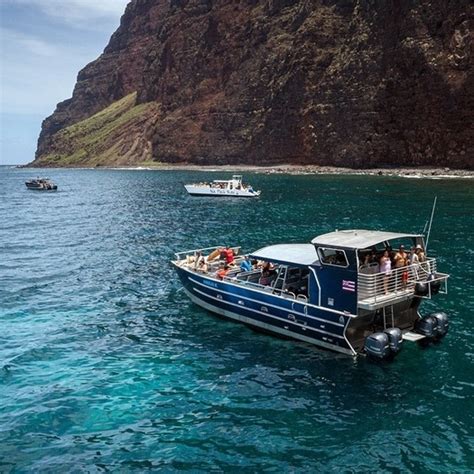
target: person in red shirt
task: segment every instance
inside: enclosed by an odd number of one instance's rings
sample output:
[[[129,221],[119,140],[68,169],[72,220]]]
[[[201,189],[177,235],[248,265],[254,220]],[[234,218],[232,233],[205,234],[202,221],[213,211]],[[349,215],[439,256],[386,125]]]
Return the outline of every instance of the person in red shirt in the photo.
[[[233,265],[234,263],[234,253],[232,249],[231,248],[227,246],[226,249],[226,261],[227,265]]]

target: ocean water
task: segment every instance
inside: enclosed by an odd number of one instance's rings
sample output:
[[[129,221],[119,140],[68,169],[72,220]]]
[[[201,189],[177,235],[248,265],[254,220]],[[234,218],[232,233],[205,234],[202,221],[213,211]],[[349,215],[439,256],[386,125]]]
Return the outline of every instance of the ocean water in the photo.
[[[263,193],[258,200],[195,198],[185,195],[184,182],[228,176],[222,173],[131,170],[33,170],[0,168],[0,472],[144,472],[148,471],[383,472],[471,472],[474,468],[474,385],[473,274],[474,188],[472,180],[448,179],[441,180],[351,176],[296,176],[249,174],[244,177]],[[450,334],[440,343],[424,349],[408,341],[393,364],[375,364],[363,358],[356,359],[257,333],[236,323],[221,320],[192,304],[184,295],[169,262],[175,251],[220,244],[238,244],[248,251],[271,243],[306,242],[318,234],[342,228],[367,228],[413,232],[421,232],[436,194],[439,199],[430,241],[430,254],[439,257],[439,268],[451,274],[448,293],[422,305],[422,313],[441,308],[451,316]],[[23,180],[45,172],[60,185],[57,193],[27,191]]]

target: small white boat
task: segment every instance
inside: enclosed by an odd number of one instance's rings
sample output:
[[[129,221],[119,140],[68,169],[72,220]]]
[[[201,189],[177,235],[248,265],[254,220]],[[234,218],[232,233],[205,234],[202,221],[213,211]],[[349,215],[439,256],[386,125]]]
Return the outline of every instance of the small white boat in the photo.
[[[199,196],[216,196],[239,197],[258,197],[262,191],[256,191],[249,185],[243,184],[241,175],[233,175],[231,180],[214,180],[209,183],[204,182],[202,183],[188,184],[184,186],[190,195]]]

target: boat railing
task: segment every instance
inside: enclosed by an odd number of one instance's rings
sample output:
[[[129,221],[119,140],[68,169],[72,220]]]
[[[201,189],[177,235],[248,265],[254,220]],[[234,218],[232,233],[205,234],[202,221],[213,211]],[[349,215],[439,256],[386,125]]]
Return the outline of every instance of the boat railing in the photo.
[[[195,256],[199,253],[203,255],[212,253],[214,251],[219,248],[226,247],[222,245],[217,245],[217,246],[202,248],[194,249],[175,253],[176,260],[180,261],[181,260],[185,260],[189,257],[191,256]]]
[[[393,269],[388,273],[378,272],[378,265],[372,265],[364,266],[359,270],[358,279],[358,301],[370,301],[371,303],[386,302],[392,299],[397,299],[398,297],[413,294],[417,283],[430,281],[431,282],[438,281],[441,283],[445,282],[445,287],[439,291],[446,292],[446,282],[448,275],[437,272],[437,263],[435,258],[428,258],[426,261],[415,264]],[[426,297],[431,298],[431,290]]]
[[[194,260],[198,255],[201,256],[207,257],[213,252],[218,249],[227,247],[224,245],[217,245],[217,246],[202,248],[194,249],[175,253],[176,260],[180,262],[190,263],[194,262]],[[241,248],[240,246],[232,246],[231,249],[233,250],[236,257],[239,256]],[[218,265],[221,261],[217,258],[212,261],[208,261],[209,266]],[[193,259],[190,257],[194,257]]]
[[[260,283],[249,281],[249,278],[254,275],[255,275],[256,271],[252,271],[248,272],[239,272],[236,274],[231,273],[223,277],[222,281],[227,281],[231,283],[237,284],[241,284],[244,286],[251,287],[269,293],[287,298],[298,300],[302,303],[307,302],[307,297],[303,295],[298,295],[285,289],[276,288],[271,285],[264,285]]]

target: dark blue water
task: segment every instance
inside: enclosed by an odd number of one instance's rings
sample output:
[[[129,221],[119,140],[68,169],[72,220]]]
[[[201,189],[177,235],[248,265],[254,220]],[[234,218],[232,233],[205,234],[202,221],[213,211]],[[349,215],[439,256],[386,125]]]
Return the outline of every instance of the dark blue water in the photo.
[[[46,172],[60,185],[57,194],[28,191],[22,182],[38,172],[2,168],[0,178],[0,472],[80,472],[170,470],[214,471],[235,470],[287,472],[467,472],[474,467],[474,351],[472,270],[473,266],[474,194],[472,180],[420,180],[378,177],[250,175],[245,177],[263,194],[259,200],[192,198],[184,194],[183,183],[210,178],[209,174],[165,171],[53,170]],[[219,244],[241,244],[246,251],[279,242],[306,242],[318,234],[341,228],[366,228],[419,232],[428,216],[433,196],[438,194],[438,207],[430,243],[431,253],[439,258],[439,268],[452,274],[448,293],[423,306],[423,313],[439,307],[451,316],[450,332],[441,344],[424,349],[408,342],[393,364],[379,365],[256,333],[245,327],[213,317],[187,300],[169,263],[174,251]]]

